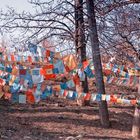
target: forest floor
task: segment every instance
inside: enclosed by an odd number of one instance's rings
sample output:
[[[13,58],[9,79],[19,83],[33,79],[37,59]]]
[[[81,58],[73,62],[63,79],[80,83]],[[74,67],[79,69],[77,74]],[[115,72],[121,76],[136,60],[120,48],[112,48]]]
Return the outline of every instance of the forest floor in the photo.
[[[134,107],[129,105],[115,104],[109,104],[109,113],[111,126],[107,129],[103,128],[100,123],[98,105],[95,103],[89,106],[77,106],[76,101],[73,101],[55,97],[51,97],[46,100],[39,103],[40,104],[33,105],[25,104],[25,105],[6,103],[8,102],[0,102],[0,140],[132,140],[131,135],[132,123],[133,119]],[[133,95],[132,94],[130,89],[126,89],[122,92]],[[120,88],[114,90],[119,92]],[[110,89],[107,90],[111,93]],[[111,85],[111,89],[113,89],[112,87]]]

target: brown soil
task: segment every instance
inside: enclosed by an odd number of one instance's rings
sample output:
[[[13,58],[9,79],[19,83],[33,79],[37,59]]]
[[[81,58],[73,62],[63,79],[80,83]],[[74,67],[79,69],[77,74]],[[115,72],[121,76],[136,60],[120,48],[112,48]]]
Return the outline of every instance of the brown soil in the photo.
[[[131,140],[131,133],[133,116],[134,110],[134,106],[117,104],[109,104],[109,108],[110,122],[111,123],[110,128],[106,129],[101,126],[99,116],[98,104],[94,103],[89,106],[77,106],[76,101],[73,101],[61,98],[55,97],[49,97],[46,101],[42,101],[38,104],[33,105],[27,104],[23,105],[19,104],[12,104],[6,101],[0,101],[0,140]],[[122,93],[131,99],[135,98],[137,90],[136,88],[130,88],[122,86],[117,86],[113,84],[106,84],[106,91],[108,95],[113,93],[122,95]],[[92,93],[96,93],[95,86],[94,86],[91,81],[89,86]]]
[[[55,97],[47,98],[47,101],[43,101],[38,104],[32,105],[27,104],[25,105],[13,104],[6,102],[0,102],[0,140],[131,140],[131,132],[133,115],[134,111],[134,107],[130,106],[114,104],[109,104],[109,109],[110,119],[111,125],[109,129],[102,128],[100,124],[98,108],[98,104],[94,104],[91,106],[85,106],[83,107],[77,106],[75,101],[72,101]]]

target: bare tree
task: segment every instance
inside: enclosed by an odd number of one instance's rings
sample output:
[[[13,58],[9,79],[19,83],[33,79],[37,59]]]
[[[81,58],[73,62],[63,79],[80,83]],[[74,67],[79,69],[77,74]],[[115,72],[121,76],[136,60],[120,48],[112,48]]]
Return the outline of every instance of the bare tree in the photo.
[[[102,67],[101,62],[100,54],[99,43],[97,29],[96,21],[95,16],[94,6],[94,2],[90,0],[86,0],[87,6],[88,17],[89,27],[90,38],[92,49],[92,56],[95,70],[95,74],[97,86],[97,90],[100,95],[105,94],[105,89],[103,79]],[[101,123],[104,127],[109,127],[110,125],[109,120],[109,116],[107,107],[107,103],[108,102],[100,100],[102,101],[99,101],[99,108]]]
[[[37,0],[33,0],[29,2],[34,5],[35,5],[36,9],[36,10],[33,14],[25,12],[21,14],[16,13],[15,9],[10,8],[4,15],[2,11],[1,14],[1,24],[2,22],[1,29],[2,31],[6,31],[12,33],[20,30],[20,34],[17,38],[22,38],[21,41],[26,42],[30,40],[38,44],[38,42],[39,44],[42,40],[47,39],[55,40],[52,42],[58,42],[54,45],[60,47],[62,44],[62,48],[65,48],[64,44],[68,44],[69,45],[69,49],[74,49],[72,43],[73,41],[74,43],[74,6],[70,0],[70,2],[64,1],[58,3],[51,0],[50,0],[46,2],[40,2]]]
[[[66,49],[65,45],[68,44],[68,49],[72,49],[74,53],[77,48],[73,46],[80,46],[76,42],[75,36],[75,32],[80,31],[82,36],[81,38],[78,39],[83,47],[82,48],[85,54],[85,44],[89,35],[85,36],[84,35],[87,31],[84,34],[84,30],[80,29],[84,27],[84,23],[81,22],[85,22],[85,29],[88,29],[87,18],[83,19],[77,19],[76,24],[75,23],[75,5],[74,1],[70,0],[59,0],[54,2],[53,0],[49,0],[42,2],[38,0],[31,0],[30,3],[34,5],[36,10],[33,14],[25,12],[21,14],[16,13],[16,11],[10,8],[5,15],[2,11],[0,17],[1,23],[0,28],[1,26],[1,31],[14,32],[19,29],[23,32],[17,37],[21,37],[24,42],[27,42],[27,40],[32,40],[37,43],[38,43],[47,38],[48,39],[54,40],[54,42],[58,42],[54,45],[59,46],[59,51],[61,46],[62,51]],[[96,47],[102,47],[101,54],[103,53],[114,54],[114,52],[118,53],[123,52],[123,56],[127,57],[126,51],[122,51],[122,47],[126,49],[126,44],[132,49],[136,52],[138,52],[135,46],[134,40],[139,39],[139,24],[140,20],[139,13],[139,6],[140,0],[94,0],[94,6],[91,2],[93,8],[95,8],[96,16],[96,24],[94,28],[97,30],[99,37],[99,43],[96,37]],[[104,88],[102,81],[102,72],[99,76],[97,73],[96,77],[100,77],[102,89],[101,93],[105,93]],[[99,58],[98,62],[99,66],[98,68],[101,69],[100,63],[100,52],[101,51],[97,50],[98,53],[94,56]],[[82,8],[78,11],[83,13],[84,16],[88,16],[86,12]],[[106,120],[108,120],[106,107],[106,103],[104,103],[103,107],[106,111]],[[79,0],[79,2],[83,3],[82,6],[84,7],[85,1]],[[92,12],[92,17],[95,17],[93,10]],[[104,123],[105,118],[102,118],[102,122]],[[133,25],[134,21],[138,24]],[[131,20],[128,23],[128,19],[133,19]],[[83,36],[84,41],[81,39]],[[108,121],[105,125],[109,124]],[[132,14],[130,18],[129,14]],[[82,60],[85,60],[84,56]],[[78,30],[76,29],[78,25]],[[128,33],[129,30],[129,34],[123,34]],[[92,27],[91,23],[90,28]]]
[[[118,55],[123,53],[123,58],[125,58],[126,57],[129,61],[129,56],[134,56],[134,54],[136,55],[138,59],[139,56],[138,51],[139,43],[138,45],[140,33],[139,10],[139,1],[119,1],[113,2],[112,0],[112,5],[109,4],[105,6],[99,5],[96,6],[103,8],[101,9],[105,9],[104,7],[106,7],[106,12],[105,11],[101,14],[104,16],[99,16],[99,18],[97,18],[98,30],[100,42],[100,44],[107,52],[111,53],[115,53]],[[133,54],[129,54],[130,51],[133,52]]]
[[[54,40],[54,42],[58,42],[53,46],[59,46],[58,48],[59,52],[60,50],[64,51],[65,48],[66,48],[67,51],[68,48],[73,52],[75,52],[76,48],[74,48],[75,44],[75,15],[74,17],[75,10],[74,1],[70,0],[55,1],[55,2],[51,0],[45,1],[34,0],[30,0],[30,3],[34,5],[35,12],[31,13],[23,12],[22,14],[18,14],[14,9],[10,8],[9,9],[5,15],[2,11],[1,14],[1,30],[5,29],[8,33],[11,32],[15,32],[15,31],[20,29],[21,32],[18,34],[18,38],[20,38],[20,41],[27,42],[28,40],[32,40],[36,43],[38,43],[47,38],[48,39]],[[97,24],[99,35],[100,46],[104,48],[104,53],[109,52],[113,50],[116,45],[112,45],[112,44],[117,42],[118,41],[113,41],[114,36],[109,35],[115,30],[113,25],[111,26],[107,24],[111,22],[110,21],[109,16],[114,16],[115,18],[114,10],[115,10],[121,7],[126,7],[126,6],[139,3],[139,0],[105,0],[98,0],[100,1],[95,1],[95,8],[97,19]],[[85,11],[83,15],[86,15]],[[87,23],[85,28],[86,29],[87,27]],[[84,0],[83,2],[83,7],[84,5]],[[108,46],[113,46],[112,48]],[[67,45],[68,47],[65,47]]]
[[[85,31],[85,25],[83,13],[83,0],[75,0],[75,44],[78,56],[79,62],[82,63],[85,61],[86,61],[86,46]],[[82,81],[83,92],[88,93],[89,89],[88,91],[88,87],[87,76],[85,77],[85,81]]]

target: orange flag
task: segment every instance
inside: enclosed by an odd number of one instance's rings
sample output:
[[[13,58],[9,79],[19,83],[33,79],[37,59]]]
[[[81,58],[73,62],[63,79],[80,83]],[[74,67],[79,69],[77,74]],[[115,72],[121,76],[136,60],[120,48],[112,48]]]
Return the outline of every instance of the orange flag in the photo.
[[[15,56],[13,55],[11,55],[11,61],[15,61]]]
[[[87,60],[83,62],[83,66],[84,70],[89,64],[89,61]]]
[[[32,63],[32,57],[30,56],[28,56],[28,62]]]
[[[73,69],[77,68],[76,56],[75,58],[75,56],[71,54],[72,55],[68,55],[63,58],[64,65],[67,67],[68,67],[69,70],[73,70]]]
[[[12,95],[11,93],[4,93],[4,98],[10,100],[11,99]]]
[[[134,105],[136,105],[137,101],[138,100],[131,100],[131,104]]]
[[[88,92],[84,98],[84,100],[85,100],[89,101],[91,97],[91,94],[89,93]]]
[[[50,55],[50,50],[46,50],[46,57],[49,57]]]
[[[76,85],[80,85],[80,79],[78,75],[77,74],[73,76],[73,80],[75,84]]]
[[[31,91],[27,91],[26,94],[27,101],[32,104],[35,103],[35,99],[33,93]]]

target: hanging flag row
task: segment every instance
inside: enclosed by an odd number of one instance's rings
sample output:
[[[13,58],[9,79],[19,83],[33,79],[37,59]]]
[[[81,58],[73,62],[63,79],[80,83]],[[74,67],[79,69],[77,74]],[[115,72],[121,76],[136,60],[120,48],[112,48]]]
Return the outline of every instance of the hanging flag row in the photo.
[[[10,86],[13,82],[15,78],[16,80],[16,76],[20,78],[23,78],[23,76],[25,80],[26,76],[29,81],[33,81],[34,84],[42,82],[46,79],[46,80],[58,78],[56,77],[61,76],[67,76],[64,74],[65,68],[62,62],[63,61],[59,61],[56,65],[52,65],[52,64],[44,66],[41,68],[35,68],[33,69],[25,68],[22,66],[18,65],[14,66],[10,65],[5,66],[1,64],[0,67],[0,74],[1,78],[5,77],[5,75],[11,75],[9,76]],[[111,75],[107,76],[104,76],[104,82],[107,83],[115,83],[119,85],[136,85],[139,81],[139,77],[135,76],[124,77],[115,77]],[[75,76],[77,79],[78,80],[79,78],[79,81],[84,81],[85,79],[85,72],[87,76],[91,78],[95,78],[92,70],[88,67],[87,66],[83,72],[81,69],[76,70],[78,71],[73,71],[71,75],[71,73],[68,74],[72,76],[71,77],[72,81]],[[10,79],[13,79],[11,83]],[[78,77],[75,75],[78,74]]]
[[[14,93],[14,94],[6,92],[5,93],[1,92],[0,93],[0,98],[3,98],[11,101],[11,102],[24,104],[26,103],[30,103],[32,104],[40,102],[42,100],[46,100],[48,97],[53,95],[56,94],[65,98],[73,100],[79,100],[77,99],[83,100],[87,100],[93,102],[108,101],[106,102],[113,103],[125,104],[132,105],[140,105],[140,100],[134,99],[129,99],[121,98],[121,96],[119,95],[110,95],[94,94],[86,93],[82,93],[81,92],[80,97],[77,92],[69,90],[62,90],[58,91],[54,89],[50,86],[46,86],[46,87],[42,93],[41,90],[39,86],[37,86],[37,87],[34,91],[29,89],[29,90],[24,93],[26,94],[20,93]]]
[[[18,62],[22,63],[23,62],[33,63],[37,62],[36,63],[40,62],[44,63],[42,62],[46,62],[53,63],[54,62],[54,58],[57,59],[61,59],[60,53],[58,52],[56,52],[56,53],[49,50],[45,50],[46,52],[45,56],[41,56],[33,54],[31,55],[25,55],[9,54],[5,54],[1,53],[0,56],[0,60],[12,62]]]
[[[67,72],[69,72],[77,69],[81,69],[86,72],[86,73],[89,78],[92,78],[94,75],[94,69],[92,61],[86,61],[81,64],[77,64],[76,56],[74,55],[68,55],[62,58],[60,57],[60,53],[55,53],[51,51],[47,50],[46,49],[46,53],[45,57],[35,56],[25,56],[13,55],[15,54],[8,55],[2,54],[1,56],[1,60],[5,61],[20,62],[30,62],[28,63],[39,62],[46,63],[48,62],[54,65],[59,65],[60,61],[61,62],[61,66],[64,65],[63,67],[64,67]],[[103,64],[103,72],[107,75],[115,73],[115,74],[119,74],[119,76],[122,76],[128,78],[130,76],[140,76],[140,71],[138,69],[132,68],[127,68],[123,66],[118,65],[109,63],[105,64]],[[58,58],[56,60],[52,59],[54,58]]]
[[[133,68],[135,67],[132,68],[121,65],[114,64],[108,63],[103,63],[103,69],[106,74],[111,74],[111,72],[116,73],[117,73],[121,76],[125,77],[134,76],[140,76],[140,69],[137,67]],[[93,62],[91,61],[86,61],[82,63],[84,64],[83,65],[84,69],[89,66],[93,71],[94,69]]]

